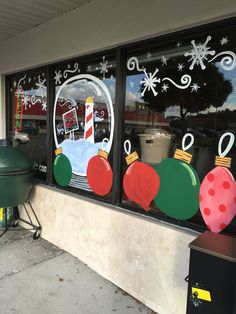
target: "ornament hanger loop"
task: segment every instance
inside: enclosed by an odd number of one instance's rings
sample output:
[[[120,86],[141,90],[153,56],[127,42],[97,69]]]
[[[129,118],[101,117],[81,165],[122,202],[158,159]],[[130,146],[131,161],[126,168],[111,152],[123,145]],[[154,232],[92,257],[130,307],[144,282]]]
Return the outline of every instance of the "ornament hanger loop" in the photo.
[[[185,151],[186,151],[193,145],[194,141],[194,136],[190,133],[186,133],[183,138],[182,141],[182,150]],[[188,145],[186,145],[186,140],[189,136],[190,140],[190,141]]]
[[[218,145],[218,153],[220,157],[224,157],[228,154],[232,147],[234,143],[235,138],[234,134],[230,132],[227,132],[223,134],[220,139]],[[228,144],[225,150],[222,153],[222,143],[225,137],[226,137],[228,136],[230,137],[229,140]]]
[[[109,139],[107,138],[105,138],[102,140],[101,147],[103,151],[107,151],[109,144]]]
[[[130,155],[131,151],[131,144],[130,140],[126,140],[124,143],[124,150],[127,155]]]

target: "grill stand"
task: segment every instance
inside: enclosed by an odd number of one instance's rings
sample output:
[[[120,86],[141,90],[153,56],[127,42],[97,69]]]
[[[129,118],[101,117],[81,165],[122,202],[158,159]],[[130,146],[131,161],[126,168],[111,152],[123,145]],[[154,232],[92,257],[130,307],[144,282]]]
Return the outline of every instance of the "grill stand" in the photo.
[[[32,227],[33,228],[29,228],[26,230],[36,230],[33,234],[33,239],[36,240],[40,237],[42,228],[40,223],[30,202],[26,201],[22,206],[27,215],[28,219],[29,220],[26,220],[20,217],[18,206],[14,206],[13,209],[13,221],[11,225],[9,227],[8,225],[7,212],[7,208],[3,208],[3,213],[5,221],[5,227],[3,231],[0,235],[1,238],[11,227],[15,229],[18,225],[20,221]],[[37,225],[33,223],[33,221],[31,217],[33,217],[36,221]]]

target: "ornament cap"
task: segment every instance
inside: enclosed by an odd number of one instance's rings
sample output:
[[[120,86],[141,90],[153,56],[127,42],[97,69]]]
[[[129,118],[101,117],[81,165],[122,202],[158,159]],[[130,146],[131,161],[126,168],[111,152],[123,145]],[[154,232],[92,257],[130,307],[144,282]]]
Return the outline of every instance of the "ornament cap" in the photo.
[[[130,140],[126,140],[124,143],[124,150],[127,155],[126,157],[126,161],[127,165],[129,165],[139,158],[139,157],[136,151],[134,151],[131,155],[131,144]]]
[[[55,150],[55,154],[56,156],[62,154],[62,148],[59,148]]]
[[[127,166],[128,165],[129,165],[139,158],[139,157],[136,151],[134,151],[134,152],[126,157]]]
[[[216,156],[215,159],[215,165],[217,166],[221,166],[230,168],[231,166],[231,159],[230,157],[226,157]]]
[[[183,161],[189,164],[190,164],[190,163],[192,159],[192,155],[189,153],[180,149],[176,149],[174,156],[175,159],[178,159]]]
[[[98,153],[98,155],[106,159],[108,159],[108,153],[107,152],[103,150],[99,150]]]
[[[232,147],[234,143],[235,138],[234,134],[230,132],[225,132],[220,138],[218,145],[218,152],[219,156],[216,156],[215,161],[215,165],[220,166],[226,167],[230,168],[231,164],[231,158],[229,157],[224,157],[228,154]],[[225,137],[229,137],[229,140],[227,145],[224,151],[222,151],[222,144]]]

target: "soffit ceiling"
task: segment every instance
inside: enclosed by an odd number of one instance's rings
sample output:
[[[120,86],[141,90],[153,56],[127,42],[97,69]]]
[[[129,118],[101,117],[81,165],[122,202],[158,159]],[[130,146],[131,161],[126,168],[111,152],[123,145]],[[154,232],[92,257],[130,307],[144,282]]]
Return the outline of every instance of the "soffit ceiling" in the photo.
[[[26,31],[30,29],[46,22],[60,15],[67,13],[67,12],[92,1],[93,0],[6,0],[0,0],[0,43],[18,34]]]

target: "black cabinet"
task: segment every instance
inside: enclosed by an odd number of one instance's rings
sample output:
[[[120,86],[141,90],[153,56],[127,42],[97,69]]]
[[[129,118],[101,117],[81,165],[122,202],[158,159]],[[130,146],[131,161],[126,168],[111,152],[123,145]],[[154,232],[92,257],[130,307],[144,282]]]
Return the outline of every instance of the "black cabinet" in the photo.
[[[203,314],[236,314],[236,238],[231,237],[206,231],[189,244],[190,250],[190,258],[188,282],[187,314],[192,314],[196,313]]]

